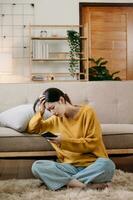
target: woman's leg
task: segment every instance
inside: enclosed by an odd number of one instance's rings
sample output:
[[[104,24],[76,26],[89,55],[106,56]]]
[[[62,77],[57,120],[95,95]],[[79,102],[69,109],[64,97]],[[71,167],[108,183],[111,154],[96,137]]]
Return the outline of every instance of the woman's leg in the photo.
[[[35,161],[32,166],[32,171],[35,177],[39,178],[40,179],[45,183],[48,188],[52,190],[56,190],[68,184],[72,178],[72,176],[78,172],[78,170],[73,166],[69,164],[62,163],[58,163],[53,161],[45,160],[37,160],[39,161]]]
[[[73,178],[76,179],[81,182],[87,185],[87,184],[92,183],[104,183],[111,182],[113,176],[115,171],[115,164],[110,159],[104,158],[98,158],[94,163],[83,169],[81,167],[81,170],[75,175],[73,175]]]

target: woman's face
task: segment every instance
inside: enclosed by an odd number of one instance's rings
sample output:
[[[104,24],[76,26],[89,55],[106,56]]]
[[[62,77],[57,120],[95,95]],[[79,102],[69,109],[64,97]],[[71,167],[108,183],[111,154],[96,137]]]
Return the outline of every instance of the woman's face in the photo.
[[[50,111],[53,115],[60,117],[61,117],[65,116],[66,106],[66,104],[62,102],[58,101],[59,102],[46,102],[45,105],[46,109]]]

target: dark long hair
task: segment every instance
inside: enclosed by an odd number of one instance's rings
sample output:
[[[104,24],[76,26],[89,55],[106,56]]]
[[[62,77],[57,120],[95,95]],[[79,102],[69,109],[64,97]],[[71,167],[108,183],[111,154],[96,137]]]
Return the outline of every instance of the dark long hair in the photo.
[[[68,95],[64,93],[60,89],[56,88],[49,88],[43,92],[42,95],[46,96],[45,97],[45,102],[55,102],[59,101],[60,97],[63,97],[65,101],[71,104],[72,104],[70,99]],[[34,112],[36,112],[36,109],[37,105],[40,101],[40,100],[38,97],[34,103],[33,108]]]

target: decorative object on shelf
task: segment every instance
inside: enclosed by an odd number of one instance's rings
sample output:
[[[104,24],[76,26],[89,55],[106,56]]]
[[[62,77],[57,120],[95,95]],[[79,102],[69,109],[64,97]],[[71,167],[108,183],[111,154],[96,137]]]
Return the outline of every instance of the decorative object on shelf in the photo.
[[[48,80],[54,80],[55,78],[53,74],[48,74],[47,79]]]
[[[89,80],[92,81],[98,81],[102,80],[100,81],[107,80],[121,80],[120,77],[116,76],[118,77],[114,77],[114,75],[115,75],[121,71],[117,71],[111,74],[110,73],[106,66],[106,65],[108,62],[108,61],[101,57],[97,59],[91,58],[89,58],[89,60],[92,64],[93,66],[89,68]]]
[[[53,30],[51,30],[51,35],[50,36],[55,38],[59,37],[59,36],[56,31],[55,29]]]
[[[40,33],[40,37],[47,37],[47,31],[45,30],[41,30]]]
[[[70,49],[70,57],[69,70],[72,76],[74,77],[75,74],[79,66],[79,60],[78,62],[77,58],[80,58],[80,36],[78,32],[74,30],[67,30],[68,41]]]
[[[41,46],[41,53],[40,58],[43,59],[48,59],[49,57],[49,47],[48,43],[44,40],[39,40],[41,41],[36,41],[42,43],[40,44]],[[45,30],[41,30],[40,33],[40,37],[47,37],[47,31]]]
[[[47,40],[41,40],[43,38],[47,38],[47,31],[45,30],[41,30],[40,33],[39,38],[40,36],[40,40],[36,39],[34,41],[33,39],[32,48],[32,58],[35,59],[48,59],[49,57],[49,46],[47,42],[45,41]]]
[[[32,75],[32,81],[43,81],[44,79],[45,78],[41,75],[39,74],[37,75]]]

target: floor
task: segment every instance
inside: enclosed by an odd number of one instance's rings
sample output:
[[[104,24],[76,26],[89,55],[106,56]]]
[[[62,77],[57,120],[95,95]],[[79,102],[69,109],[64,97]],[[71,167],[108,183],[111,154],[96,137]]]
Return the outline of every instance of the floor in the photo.
[[[36,157],[38,158],[12,158],[0,159],[0,180],[10,179],[12,178],[21,179],[25,178],[25,179],[29,178],[33,178],[33,176],[31,170],[32,163],[37,160],[42,159],[42,157],[40,158]],[[125,171],[129,172],[133,172],[133,155],[128,155],[124,157],[122,156],[114,156],[110,158],[115,162],[117,168],[122,170]],[[46,160],[46,159],[50,160],[49,159],[55,160],[57,158],[53,157],[47,157],[43,158]]]

